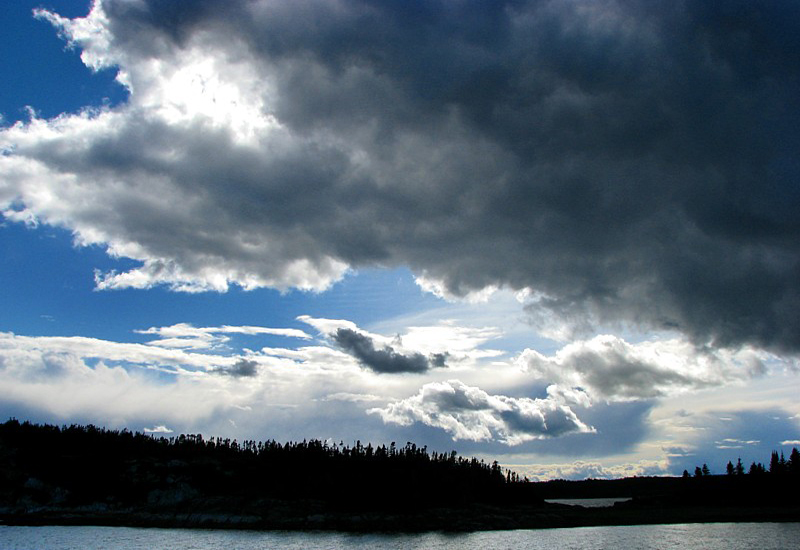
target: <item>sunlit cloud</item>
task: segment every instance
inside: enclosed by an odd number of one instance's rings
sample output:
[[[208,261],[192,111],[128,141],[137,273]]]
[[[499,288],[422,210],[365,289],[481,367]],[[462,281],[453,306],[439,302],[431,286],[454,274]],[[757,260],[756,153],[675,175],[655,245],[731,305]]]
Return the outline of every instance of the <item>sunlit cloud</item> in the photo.
[[[570,433],[592,433],[594,429],[582,422],[564,402],[556,398],[550,397],[543,399],[515,398],[499,395],[491,395],[476,387],[468,386],[457,380],[425,384],[417,395],[392,403],[383,408],[371,408],[368,412],[379,415],[385,422],[406,425],[418,422],[444,430],[451,434],[454,440],[466,439],[476,441],[497,440],[508,445],[516,445],[526,441],[561,436]]]

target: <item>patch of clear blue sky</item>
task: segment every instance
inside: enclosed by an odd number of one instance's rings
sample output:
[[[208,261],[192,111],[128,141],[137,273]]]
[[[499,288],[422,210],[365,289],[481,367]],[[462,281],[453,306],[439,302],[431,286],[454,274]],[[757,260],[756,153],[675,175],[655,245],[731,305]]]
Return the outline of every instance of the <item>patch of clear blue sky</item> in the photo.
[[[184,322],[197,326],[250,325],[311,329],[294,318],[303,314],[319,317],[347,318],[360,326],[442,304],[436,297],[419,291],[408,269],[364,270],[347,277],[328,291],[320,294],[294,291],[282,294],[269,288],[246,292],[235,286],[227,293],[188,294],[171,292],[165,288],[145,290],[94,291],[94,269],[124,271],[138,264],[130,260],[109,258],[101,247],[74,248],[69,231],[45,226],[30,228],[0,219],[0,330],[31,336],[85,336],[121,341],[141,341],[147,338],[131,331]],[[3,0],[0,5],[0,108],[4,124],[27,119],[25,107],[32,106],[41,117],[52,118],[64,112],[73,113],[87,106],[113,105],[126,101],[127,91],[114,81],[115,69],[93,73],[81,63],[79,50],[69,49],[50,24],[32,17],[33,8],[42,7],[69,18],[87,15],[91,3],[87,0]],[[233,337],[235,343],[257,349],[268,338],[270,345],[297,345],[299,341],[272,337]]]
[[[74,248],[70,232],[49,227],[29,228],[17,223],[7,223],[0,230],[0,254],[4,259],[0,267],[0,330],[31,336],[86,336],[121,341],[141,341],[146,338],[132,330],[190,322],[195,326],[246,325],[300,328],[314,334],[312,328],[295,320],[297,316],[305,314],[315,317],[345,318],[365,327],[387,317],[403,315],[442,304],[439,299],[420,290],[407,269],[368,269],[350,274],[326,292],[318,293],[295,291],[283,293],[270,289],[246,291],[234,286],[226,293],[209,292],[193,294],[172,292],[165,288],[95,291],[93,270],[125,269],[135,266],[136,262],[108,257],[103,249],[97,246]],[[258,347],[262,338],[243,337],[234,339],[249,347]],[[299,341],[269,337],[272,345],[298,345]]]
[[[84,107],[96,107],[107,103],[113,105],[125,100],[128,92],[115,81],[116,70],[109,70],[93,73],[80,61],[80,50],[67,48],[65,43],[49,22],[33,18],[34,8],[41,7],[67,17],[85,16],[89,12],[90,0],[1,0],[0,5],[0,110],[5,124],[28,118],[25,107],[32,106],[41,117],[50,118],[64,112],[75,112]]]

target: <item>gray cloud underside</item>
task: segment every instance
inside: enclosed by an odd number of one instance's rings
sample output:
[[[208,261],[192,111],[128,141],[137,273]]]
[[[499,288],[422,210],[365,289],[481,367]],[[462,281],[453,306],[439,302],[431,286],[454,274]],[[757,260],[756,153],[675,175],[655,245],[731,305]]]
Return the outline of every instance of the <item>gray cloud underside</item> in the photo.
[[[341,328],[331,335],[331,339],[346,352],[356,358],[361,364],[377,373],[422,373],[432,368],[445,366],[443,354],[436,354],[429,359],[420,353],[402,354],[389,347],[381,349],[376,349],[373,340],[369,337],[351,329]]]
[[[229,367],[223,367],[217,368],[212,371],[220,374],[227,375],[238,378],[241,377],[255,377],[258,373],[258,363],[255,361],[244,359],[240,359],[233,365]]]
[[[800,190],[797,152],[800,148],[800,4],[788,1],[655,3],[642,1],[388,2],[228,2],[222,11],[216,2],[106,1],[101,4],[108,18],[108,45],[73,36],[78,45],[102,58],[95,65],[118,63],[131,81],[131,103],[107,115],[115,118],[102,128],[64,124],[61,133],[40,137],[33,125],[6,132],[1,202],[18,201],[42,219],[75,230],[80,240],[108,243],[116,252],[145,261],[143,269],[127,278],[98,279],[112,286],[160,283],[218,288],[230,283],[321,288],[342,275],[345,265],[408,265],[459,294],[491,285],[534,289],[542,297],[529,306],[534,317],[554,315],[571,323],[627,321],[647,327],[679,329],[697,342],[726,346],[748,343],[785,353],[800,351]],[[199,118],[174,124],[141,99],[158,87],[146,78],[151,59],[178,66],[191,51],[201,51],[217,60],[219,78],[254,77],[242,97],[279,124],[241,145],[227,127],[206,124]],[[81,187],[60,182],[54,206],[35,192],[52,173],[77,177]],[[23,171],[22,160],[37,162]]]
[[[549,358],[534,350],[525,350],[518,359],[519,366],[536,377],[566,388],[582,388],[591,398],[615,401],[650,399],[706,388],[722,386],[729,383],[766,374],[765,355],[746,349],[741,349],[733,353],[726,351],[700,350],[685,341],[669,340],[631,344],[617,337],[602,335],[587,341],[580,341],[569,344]]]

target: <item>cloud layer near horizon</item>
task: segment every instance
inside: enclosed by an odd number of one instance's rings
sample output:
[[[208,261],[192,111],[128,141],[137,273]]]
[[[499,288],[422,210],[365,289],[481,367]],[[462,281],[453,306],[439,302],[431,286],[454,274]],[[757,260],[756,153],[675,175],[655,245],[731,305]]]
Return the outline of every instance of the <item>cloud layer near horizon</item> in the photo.
[[[92,422],[115,428],[146,429],[153,433],[198,433],[243,438],[302,439],[312,437],[376,442],[415,441],[432,449],[489,454],[521,472],[538,477],[566,477],[679,473],[697,449],[719,458],[743,445],[748,452],[795,439],[798,433],[791,389],[777,401],[774,387],[758,387],[767,373],[785,377],[777,384],[792,388],[798,364],[751,350],[732,352],[698,349],[686,341],[671,340],[632,343],[607,335],[569,344],[548,355],[528,349],[516,356],[490,348],[502,343],[503,332],[492,327],[471,328],[444,321],[432,326],[412,326],[391,335],[368,332],[348,320],[299,316],[315,337],[297,328],[223,325],[203,326],[181,323],[132,331],[134,342],[82,337],[23,336],[0,331],[0,413],[47,422]],[[378,369],[336,340],[341,331],[362,338],[372,352],[389,349],[398,357],[429,357],[447,354],[448,366],[424,371]],[[749,398],[765,392],[771,408],[761,413]],[[769,418],[783,416],[768,434],[756,435]],[[710,389],[724,398],[707,408],[703,396]],[[749,416],[761,420],[726,426],[729,418]],[[542,465],[543,456],[574,464]],[[689,407],[677,413],[658,409],[677,405]],[[714,424],[714,438],[704,429]],[[651,451],[636,454],[643,445]]]
[[[142,425],[165,425],[185,430],[195,426],[208,426],[231,415],[256,425],[255,432],[267,425],[299,437],[310,418],[342,420],[342,408],[351,416],[339,429],[359,431],[383,421],[384,428],[435,429],[455,440],[514,446],[546,439],[557,452],[572,454],[618,452],[626,429],[618,423],[636,424],[634,411],[649,411],[654,398],[741,383],[766,373],[768,363],[777,370],[797,368],[795,364],[751,351],[727,353],[698,350],[686,342],[671,341],[631,344],[610,335],[568,345],[549,357],[529,349],[513,360],[502,360],[484,345],[501,334],[489,328],[471,329],[450,324],[412,328],[391,338],[362,330],[350,321],[302,316],[297,319],[320,331],[320,339],[314,342],[303,330],[252,326],[197,327],[185,323],[133,331],[147,339],[142,344],[81,337],[32,337],[0,332],[0,402],[61,418],[118,419]],[[226,337],[238,333],[249,344],[259,338],[295,338],[289,348],[267,345],[236,348]],[[368,343],[367,353],[342,346],[341,333]],[[274,416],[274,406],[296,409],[298,418]],[[433,368],[430,357],[445,356],[453,363],[447,368]],[[427,360],[424,378],[406,363]],[[568,439],[573,434],[587,434],[593,441]],[[332,426],[320,429],[328,438]]]
[[[800,350],[800,187],[798,181],[800,66],[797,55],[800,8],[796,2],[656,3],[641,1],[420,2],[230,1],[222,11],[216,3],[103,0],[86,19],[68,20],[42,11],[93,68],[116,67],[130,94],[128,102],[112,108],[22,123],[0,131],[0,204],[7,219],[48,223],[73,230],[77,244],[102,244],[112,254],[142,261],[140,269],[97,274],[97,288],[148,287],[162,283],[186,291],[264,286],[324,289],[353,267],[403,265],[458,296],[492,286],[529,291],[531,316],[547,326],[565,325],[571,333],[597,323],[626,323],[679,330],[696,343],[729,346],[749,345],[795,354]]]

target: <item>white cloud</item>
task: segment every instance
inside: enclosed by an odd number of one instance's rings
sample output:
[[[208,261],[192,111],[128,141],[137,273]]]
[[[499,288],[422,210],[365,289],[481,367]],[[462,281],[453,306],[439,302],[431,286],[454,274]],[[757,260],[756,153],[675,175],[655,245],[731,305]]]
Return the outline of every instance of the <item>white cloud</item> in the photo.
[[[668,463],[664,460],[649,460],[645,459],[635,462],[623,462],[616,464],[606,464],[595,461],[586,461],[580,460],[569,463],[507,465],[519,474],[527,476],[531,481],[544,481],[554,479],[560,479],[577,480],[590,478],[597,479],[616,479],[625,477],[662,475],[670,473],[667,469]]]
[[[493,357],[506,353],[500,350],[481,349],[483,345],[502,336],[502,332],[498,328],[490,327],[474,328],[458,326],[450,322],[445,321],[433,326],[410,326],[398,339],[405,348],[417,350],[425,354],[440,353],[448,353],[452,358],[473,359]]]
[[[104,11],[100,9],[102,2],[93,2],[92,10],[87,17],[71,20],[44,9],[37,9],[33,12],[36,17],[49,21],[59,32],[60,36],[66,39],[70,47],[82,47],[81,58],[84,63],[95,71],[116,66],[124,61],[115,55],[115,51],[112,45],[113,38],[109,26],[109,20]]]
[[[173,433],[173,431],[164,425],[157,425],[151,428],[144,428],[144,432],[149,433],[160,434],[164,434]]]
[[[141,370],[129,370],[119,366],[109,366],[102,362],[91,365],[75,356],[57,356],[60,373],[52,373],[52,358],[45,354],[40,359],[41,371],[37,377],[28,372],[24,374],[15,369],[0,369],[0,400],[5,404],[59,419],[85,418],[103,425],[136,425],[160,420],[185,427],[209,418],[216,411],[223,411],[232,404],[248,398],[244,395],[231,394],[209,377],[179,377],[170,383],[159,382]],[[28,362],[26,366],[29,371],[35,366]]]
[[[382,401],[385,399],[379,396],[370,394],[359,394],[347,392],[340,392],[331,394],[324,397],[325,400],[335,401],[356,402],[354,403]]]
[[[159,339],[147,342],[148,345],[171,348],[211,349],[222,345],[229,341],[229,334],[256,335],[270,335],[295,338],[310,339],[309,335],[298,329],[261,327],[255,326],[239,326],[197,327],[187,323],[180,323],[166,327],[151,327],[145,330],[135,330],[134,332],[141,334],[153,334],[159,336]]]
[[[563,401],[552,397],[544,399],[516,398],[489,394],[479,388],[468,386],[457,380],[425,384],[416,395],[390,404],[383,408],[370,408],[369,413],[380,415],[384,422],[407,426],[417,422],[445,430],[456,440],[489,441],[496,440],[509,445],[517,445],[526,441],[560,436],[571,433],[590,433],[594,430],[582,422]]]

